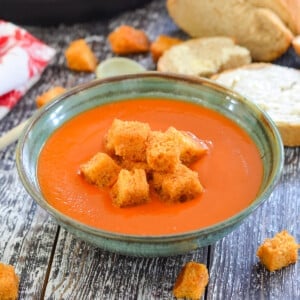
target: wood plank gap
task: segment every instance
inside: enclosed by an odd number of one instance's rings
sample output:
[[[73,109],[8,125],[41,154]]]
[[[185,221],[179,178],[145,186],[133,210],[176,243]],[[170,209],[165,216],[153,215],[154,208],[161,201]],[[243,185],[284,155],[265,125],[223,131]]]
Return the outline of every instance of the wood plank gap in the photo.
[[[210,274],[210,269],[211,255],[212,251],[211,250],[211,246],[210,244],[207,248],[207,264],[208,274]],[[208,299],[208,288],[206,287],[203,299],[206,300]]]
[[[45,277],[44,282],[42,289],[41,295],[41,299],[45,299],[45,294],[51,270],[54,257],[57,245],[60,232],[61,228],[62,227],[58,226],[54,240],[54,242],[52,248],[48,265]]]

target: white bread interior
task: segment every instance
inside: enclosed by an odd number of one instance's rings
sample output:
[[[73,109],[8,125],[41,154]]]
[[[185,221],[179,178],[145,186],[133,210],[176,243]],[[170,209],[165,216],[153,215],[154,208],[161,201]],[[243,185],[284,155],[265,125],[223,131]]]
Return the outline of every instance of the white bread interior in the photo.
[[[254,63],[243,67],[223,72],[212,77],[215,81],[238,92],[249,100],[255,103],[270,116],[277,126],[281,135],[283,142],[285,146],[300,146],[300,71],[295,69],[272,64],[260,63]]]
[[[174,46],[172,47],[163,54],[158,61],[157,68],[159,71],[183,74],[188,75],[207,77],[224,70],[238,67],[250,63],[251,59],[250,53],[248,49],[235,45],[233,39],[226,37],[210,37],[204,38],[192,39]]]

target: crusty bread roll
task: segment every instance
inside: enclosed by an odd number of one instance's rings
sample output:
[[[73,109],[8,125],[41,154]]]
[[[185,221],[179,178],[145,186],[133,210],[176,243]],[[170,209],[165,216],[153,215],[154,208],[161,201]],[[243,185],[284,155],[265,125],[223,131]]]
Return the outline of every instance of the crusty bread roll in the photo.
[[[218,36],[230,36],[236,39],[237,44],[248,48],[254,61],[263,61],[267,62],[272,61],[281,56],[287,50],[291,43],[293,36],[299,30],[300,20],[292,16],[292,12],[295,14],[291,7],[296,7],[297,3],[295,0],[218,0],[167,0],[167,8],[170,16],[179,27],[193,37]]]
[[[224,70],[238,67],[250,63],[251,59],[250,53],[248,49],[235,45],[233,39],[226,37],[208,37],[204,38],[192,39],[174,46],[167,50],[159,59],[157,64],[157,68],[159,71],[176,73],[188,75],[203,76],[207,77]]]
[[[246,98],[254,102],[270,116],[277,126],[281,134],[283,142],[285,146],[300,146],[300,71],[292,68],[266,63],[254,63],[243,67],[223,72],[212,77],[216,81],[238,92]]]

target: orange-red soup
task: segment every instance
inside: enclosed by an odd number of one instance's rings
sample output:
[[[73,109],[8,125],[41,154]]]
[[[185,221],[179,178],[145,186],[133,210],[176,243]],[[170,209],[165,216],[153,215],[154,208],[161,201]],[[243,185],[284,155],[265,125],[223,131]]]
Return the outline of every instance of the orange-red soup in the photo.
[[[240,128],[232,121],[211,110],[190,103],[160,99],[145,99],[141,100],[128,100],[105,105],[85,112],[75,117],[54,132],[42,149],[38,165],[38,177],[41,189],[48,202],[59,211],[81,222],[100,229],[120,233],[146,235],[176,234],[201,228],[226,220],[245,208],[254,200],[262,182],[263,168],[258,149],[244,130]],[[78,174],[79,166],[88,160],[98,151],[104,151],[103,139],[114,118],[118,118],[122,120],[135,120],[149,123],[152,130],[166,130],[170,125],[179,130],[190,131],[200,139],[208,142],[210,152],[190,167],[199,173],[200,181],[205,189],[204,193],[199,197],[184,203],[170,204],[163,203],[157,198],[153,196],[149,203],[129,208],[118,208],[113,205],[108,191],[100,189],[88,183]]]

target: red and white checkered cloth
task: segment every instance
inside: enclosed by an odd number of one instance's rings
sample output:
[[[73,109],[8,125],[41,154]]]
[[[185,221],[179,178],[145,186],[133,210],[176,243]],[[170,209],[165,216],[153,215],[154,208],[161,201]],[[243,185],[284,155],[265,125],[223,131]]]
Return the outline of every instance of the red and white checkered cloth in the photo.
[[[26,30],[6,21],[0,20],[0,119],[4,117],[15,105],[32,85],[37,81],[48,64],[55,54],[55,50],[33,36],[26,31]]]

